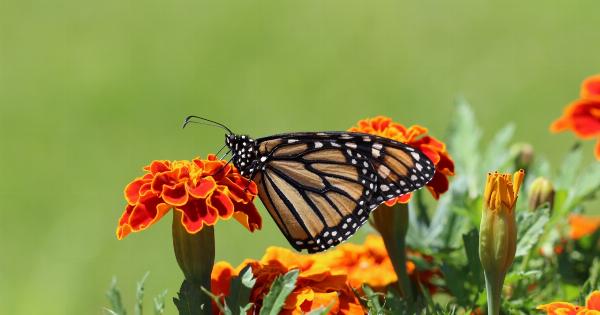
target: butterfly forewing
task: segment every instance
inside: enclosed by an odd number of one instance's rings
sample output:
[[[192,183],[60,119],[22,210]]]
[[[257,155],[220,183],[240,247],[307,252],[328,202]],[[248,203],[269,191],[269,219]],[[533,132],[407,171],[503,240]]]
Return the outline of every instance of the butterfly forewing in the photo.
[[[433,164],[424,154],[406,145],[387,139],[366,134],[329,132],[327,133],[299,133],[274,136],[257,140],[258,155],[251,168],[256,170],[254,179],[258,184],[260,198],[282,232],[294,248],[298,250],[306,249],[310,252],[319,252],[336,245],[350,237],[357,229],[365,223],[371,210],[383,202],[419,188],[426,184],[433,175]]]

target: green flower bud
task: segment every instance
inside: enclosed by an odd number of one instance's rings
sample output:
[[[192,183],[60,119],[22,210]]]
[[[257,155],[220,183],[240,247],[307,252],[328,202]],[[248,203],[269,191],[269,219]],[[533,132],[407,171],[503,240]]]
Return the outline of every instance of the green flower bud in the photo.
[[[554,188],[551,182],[547,179],[543,177],[537,177],[532,183],[530,187],[529,194],[529,199],[528,201],[530,210],[534,210],[547,203],[548,203],[551,210],[553,208],[555,192]]]
[[[514,160],[514,164],[516,169],[522,169],[527,170],[532,163],[534,159],[534,150],[532,145],[528,143],[519,143],[512,146],[511,151],[513,152]]]
[[[480,228],[479,247],[480,260],[484,270],[487,290],[488,310],[488,315],[498,315],[500,308],[500,299],[505,276],[515,257],[517,231],[515,213],[515,207],[519,189],[523,181],[524,171],[520,170],[513,175],[509,174],[501,174],[497,172],[488,174],[484,195],[482,217]]]

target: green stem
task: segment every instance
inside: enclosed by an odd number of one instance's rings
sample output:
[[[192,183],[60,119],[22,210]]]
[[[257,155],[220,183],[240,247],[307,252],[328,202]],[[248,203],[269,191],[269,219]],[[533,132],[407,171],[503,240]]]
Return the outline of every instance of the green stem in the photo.
[[[374,211],[373,216],[374,225],[381,235],[384,241],[385,246],[397,276],[399,289],[405,299],[412,302],[414,298],[411,281],[406,270],[406,236],[408,228],[409,212],[407,204],[397,204],[392,207],[383,205]]]
[[[485,278],[486,286],[488,315],[500,315],[501,297],[504,279],[504,275],[500,276],[492,275],[485,273]]]
[[[190,283],[201,293],[201,287],[211,290],[211,275],[215,257],[215,251],[214,228],[211,226],[205,226],[198,232],[194,234],[187,232],[181,222],[181,214],[178,210],[173,210],[174,215],[173,218],[172,231],[174,251],[179,266],[185,276],[185,280]],[[200,294],[197,298],[201,301],[200,305],[202,305],[210,311],[211,305],[211,301],[208,295],[204,294]],[[196,310],[202,313],[208,311],[206,310]]]

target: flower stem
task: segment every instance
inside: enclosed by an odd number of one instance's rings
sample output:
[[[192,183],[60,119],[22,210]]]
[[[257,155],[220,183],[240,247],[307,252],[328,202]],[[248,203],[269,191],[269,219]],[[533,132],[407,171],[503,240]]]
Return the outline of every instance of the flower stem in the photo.
[[[174,210],[172,229],[173,243],[175,255],[179,266],[185,276],[185,280],[192,284],[198,291],[196,292],[202,292],[200,288],[203,287],[209,291],[211,288],[211,275],[215,257],[215,251],[214,228],[211,226],[204,226],[199,232],[192,234],[187,232],[181,222],[181,215],[180,211]],[[206,307],[210,311],[211,304],[209,296],[201,293],[198,297],[206,312]]]
[[[384,241],[385,246],[397,276],[399,289],[404,298],[408,301],[413,302],[413,292],[411,283],[406,270],[407,257],[406,259],[406,236],[408,228],[409,211],[407,204],[397,204],[392,207],[384,205],[381,206],[373,212],[373,219],[375,227],[380,233]]]
[[[485,280],[486,286],[488,315],[500,315],[501,296],[504,279],[504,276],[499,277],[495,276],[485,273]]]

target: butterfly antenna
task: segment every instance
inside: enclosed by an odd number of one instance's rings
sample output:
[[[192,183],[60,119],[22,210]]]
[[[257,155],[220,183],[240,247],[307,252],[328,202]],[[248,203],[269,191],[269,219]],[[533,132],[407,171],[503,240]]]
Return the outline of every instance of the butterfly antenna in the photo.
[[[198,116],[190,115],[185,118],[183,123],[182,128],[184,128],[190,123],[194,123],[211,126],[219,127],[225,130],[230,134],[234,133],[226,126],[225,125],[215,121],[205,118]],[[191,120],[194,119],[198,119],[211,123],[211,124],[204,123],[197,121]]]
[[[219,159],[219,160],[223,160],[231,151],[232,150],[228,150],[227,152],[222,155]]]
[[[221,152],[227,145],[225,145],[221,147],[217,152],[216,154],[215,152],[215,156],[218,156]]]

